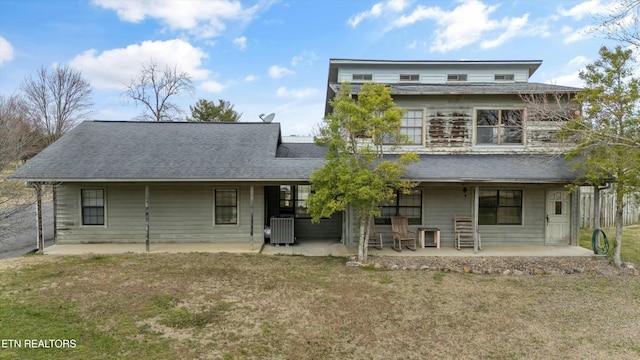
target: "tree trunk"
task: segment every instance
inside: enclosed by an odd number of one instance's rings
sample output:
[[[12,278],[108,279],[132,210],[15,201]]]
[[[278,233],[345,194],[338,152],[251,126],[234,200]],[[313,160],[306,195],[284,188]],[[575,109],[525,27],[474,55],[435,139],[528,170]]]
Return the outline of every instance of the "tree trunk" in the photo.
[[[621,267],[622,264],[621,259],[621,246],[623,231],[623,212],[624,204],[623,199],[624,195],[619,188],[616,191],[616,212],[615,216],[616,232],[616,243],[614,248],[613,257],[614,262],[617,267]]]
[[[368,232],[369,226],[370,216],[360,216],[359,222],[360,224],[360,233],[358,249],[358,261],[364,263],[367,261],[368,251],[368,239],[369,235]]]

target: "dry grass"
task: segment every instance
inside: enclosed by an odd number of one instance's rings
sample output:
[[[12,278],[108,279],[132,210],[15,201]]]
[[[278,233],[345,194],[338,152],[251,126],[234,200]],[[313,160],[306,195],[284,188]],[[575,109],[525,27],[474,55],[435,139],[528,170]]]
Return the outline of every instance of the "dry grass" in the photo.
[[[498,359],[530,358],[599,359],[637,359],[640,355],[640,277],[584,274],[549,276],[481,276],[425,271],[378,271],[362,268],[346,268],[342,258],[314,258],[282,256],[215,254],[166,254],[138,255],[128,254],[117,256],[71,256],[23,267],[11,266],[0,270],[0,339],[76,339],[78,346],[74,349],[1,349],[0,358],[85,359],[98,358],[307,359],[376,359],[475,358]]]

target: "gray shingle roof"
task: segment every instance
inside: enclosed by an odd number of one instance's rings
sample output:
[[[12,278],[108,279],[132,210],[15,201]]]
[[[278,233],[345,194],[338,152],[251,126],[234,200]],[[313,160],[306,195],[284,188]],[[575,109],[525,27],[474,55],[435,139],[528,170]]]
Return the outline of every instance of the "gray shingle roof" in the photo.
[[[310,144],[280,143],[280,124],[250,123],[163,123],[141,122],[83,122],[12,174],[13,178],[31,181],[263,181],[307,181],[315,169],[323,166],[326,149]],[[569,166],[562,158],[519,154],[421,154],[419,163],[408,165],[408,177],[417,181],[432,182],[571,182],[575,177]]]
[[[461,94],[527,94],[562,93],[566,92],[573,93],[579,91],[579,88],[540,83],[523,82],[516,82],[512,83],[469,83],[447,84],[415,84],[405,83],[385,84],[391,87],[391,95],[438,95]],[[359,93],[362,84],[351,83],[351,91],[354,93]],[[330,83],[331,89],[337,93],[342,85],[338,83]]]

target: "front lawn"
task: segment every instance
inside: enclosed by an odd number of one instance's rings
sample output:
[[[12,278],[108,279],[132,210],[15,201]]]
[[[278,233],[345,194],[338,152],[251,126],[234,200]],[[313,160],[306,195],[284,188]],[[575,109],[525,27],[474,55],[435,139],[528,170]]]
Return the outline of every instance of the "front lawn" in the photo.
[[[189,254],[131,254],[108,256],[38,256],[0,261],[0,359],[375,359],[458,359],[467,358],[498,359],[636,359],[640,357],[640,276],[586,273],[531,276],[478,275],[428,271],[389,271],[370,268],[348,268],[344,258],[193,253]],[[60,346],[63,340],[73,341],[74,346]]]

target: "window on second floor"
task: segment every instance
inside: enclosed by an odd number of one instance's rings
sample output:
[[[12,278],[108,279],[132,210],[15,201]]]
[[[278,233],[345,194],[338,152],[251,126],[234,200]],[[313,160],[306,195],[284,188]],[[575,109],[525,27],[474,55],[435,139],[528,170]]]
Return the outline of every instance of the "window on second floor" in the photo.
[[[423,144],[423,110],[407,110],[401,121],[401,125],[398,132],[400,136],[404,137],[408,145],[419,145]],[[396,144],[398,140],[397,136],[391,136],[384,139],[384,143],[389,144]]]
[[[458,81],[465,82],[467,81],[467,74],[447,74],[447,81],[450,82],[454,82]]]
[[[494,74],[494,80],[497,81],[514,81],[514,74]]]
[[[524,112],[520,109],[476,109],[476,144],[483,145],[518,145],[523,144],[523,122]]]
[[[406,81],[409,82],[416,82],[420,80],[420,75],[418,74],[400,74],[399,76],[399,80],[402,82]]]
[[[352,74],[352,81],[372,81],[372,74],[356,73],[354,74]]]

